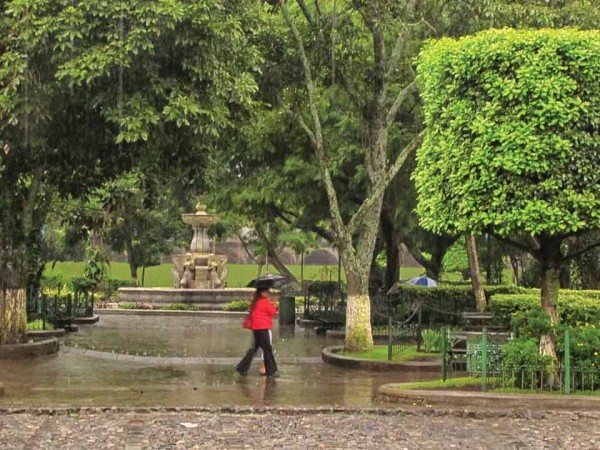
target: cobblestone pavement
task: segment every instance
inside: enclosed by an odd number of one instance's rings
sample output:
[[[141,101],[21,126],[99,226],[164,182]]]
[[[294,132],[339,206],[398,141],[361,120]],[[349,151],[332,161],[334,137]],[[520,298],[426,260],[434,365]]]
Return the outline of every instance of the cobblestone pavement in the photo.
[[[420,410],[343,410],[333,411],[297,409],[247,410],[226,409],[177,411],[161,410],[76,410],[59,412],[28,410],[0,412],[0,448],[7,449],[205,449],[269,448],[306,449],[460,449],[600,449],[600,415],[592,413],[535,413]]]

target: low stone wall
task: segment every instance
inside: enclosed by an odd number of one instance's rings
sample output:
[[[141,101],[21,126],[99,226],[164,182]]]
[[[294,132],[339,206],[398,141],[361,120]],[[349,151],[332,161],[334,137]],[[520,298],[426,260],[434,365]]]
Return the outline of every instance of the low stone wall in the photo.
[[[119,299],[121,302],[134,303],[145,303],[158,306],[164,306],[176,303],[199,305],[205,304],[218,305],[225,304],[237,300],[251,300],[255,290],[250,288],[203,289],[185,289],[163,288],[119,288]]]
[[[135,315],[158,316],[164,316],[181,317],[190,316],[213,317],[225,317],[242,318],[247,314],[246,312],[224,311],[204,311],[172,310],[154,310],[132,309],[97,309],[93,311],[100,315]]]
[[[56,353],[59,351],[59,342],[57,338],[51,338],[41,341],[29,343],[5,345],[0,345],[0,359],[15,359],[32,357],[46,355]]]
[[[73,324],[84,325],[97,323],[99,321],[99,317],[96,313],[90,317],[77,317],[72,319],[71,322]]]
[[[400,361],[402,362],[367,360],[340,355],[337,353],[343,350],[343,346],[337,346],[333,347],[327,347],[322,350],[322,358],[325,363],[347,368],[380,371],[398,371],[415,372],[438,373],[441,371],[441,360],[438,359],[430,361]]]
[[[50,330],[46,330],[28,331],[27,333],[27,337],[35,341],[39,341],[46,340],[53,337],[63,337],[66,333],[65,329],[61,328],[61,329]]]

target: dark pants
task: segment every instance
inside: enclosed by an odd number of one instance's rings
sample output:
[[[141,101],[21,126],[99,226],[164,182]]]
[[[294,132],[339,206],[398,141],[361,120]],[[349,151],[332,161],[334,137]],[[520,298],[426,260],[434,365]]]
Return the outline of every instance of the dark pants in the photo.
[[[274,374],[278,369],[275,361],[269,336],[269,329],[263,329],[261,330],[253,330],[254,342],[254,346],[248,350],[244,357],[236,367],[236,370],[242,373],[246,373],[250,367],[253,358],[259,347],[262,349],[264,356],[264,361],[266,369],[266,375],[269,376]]]

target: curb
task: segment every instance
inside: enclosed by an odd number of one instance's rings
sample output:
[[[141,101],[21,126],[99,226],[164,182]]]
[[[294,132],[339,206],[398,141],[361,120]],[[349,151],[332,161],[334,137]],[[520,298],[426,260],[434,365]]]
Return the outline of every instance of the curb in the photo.
[[[105,314],[106,315],[136,315],[159,316],[177,316],[181,317],[190,316],[219,317],[245,317],[246,312],[228,311],[197,311],[175,310],[155,310],[133,309],[95,309],[94,312],[99,315]]]
[[[470,407],[514,410],[549,410],[558,411],[562,410],[577,411],[600,411],[600,397],[595,396],[528,394],[511,394],[450,390],[403,389],[401,384],[384,384],[378,388],[378,397],[384,401],[400,403],[409,403],[414,405],[441,406],[460,408]]]
[[[95,314],[90,317],[77,317],[72,319],[71,322],[73,324],[84,325],[97,323],[99,320],[99,315]]]
[[[396,371],[415,372],[438,373],[441,369],[441,360],[437,359],[433,361],[403,361],[401,362],[368,360],[344,356],[337,354],[338,351],[343,350],[344,346],[333,346],[324,348],[321,355],[324,362],[330,364],[346,368],[379,371]]]
[[[57,353],[59,350],[59,342],[57,338],[51,338],[31,343],[4,345],[0,346],[0,359],[13,359],[24,358],[47,355]]]
[[[64,328],[59,329],[51,330],[43,330],[27,331],[27,337],[36,340],[46,339],[52,337],[63,337],[67,334]]]
[[[56,416],[75,414],[113,414],[117,413],[130,414],[175,413],[184,413],[188,412],[218,414],[233,414],[242,415],[267,414],[286,416],[336,414],[342,415],[409,416],[456,417],[474,419],[485,419],[505,417],[537,420],[553,416],[564,417],[565,419],[600,418],[600,414],[593,412],[539,411],[499,409],[491,410],[479,410],[449,409],[439,410],[428,408],[395,408],[373,407],[365,408],[343,407],[250,407],[231,406],[211,407],[165,407],[161,406],[147,407],[99,407],[77,406],[49,407],[0,407],[0,414],[24,414]]]

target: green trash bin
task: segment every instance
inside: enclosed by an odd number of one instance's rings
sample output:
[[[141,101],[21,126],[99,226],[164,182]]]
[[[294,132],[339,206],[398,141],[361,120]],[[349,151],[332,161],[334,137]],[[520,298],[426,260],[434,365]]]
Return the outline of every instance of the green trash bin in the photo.
[[[295,324],[295,296],[285,296],[285,295],[280,298],[279,303],[279,323],[284,325],[289,324]]]

